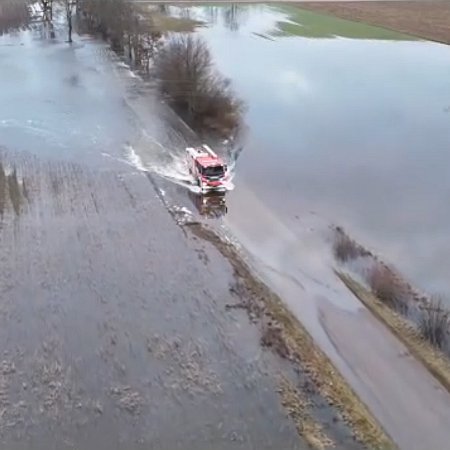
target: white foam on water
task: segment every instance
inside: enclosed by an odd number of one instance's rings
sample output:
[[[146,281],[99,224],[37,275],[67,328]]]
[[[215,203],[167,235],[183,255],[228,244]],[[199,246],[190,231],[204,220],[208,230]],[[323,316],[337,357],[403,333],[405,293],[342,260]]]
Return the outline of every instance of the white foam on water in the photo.
[[[40,122],[31,120],[29,119],[23,122],[12,119],[2,119],[0,122],[0,126],[7,128],[18,128],[24,130],[24,132],[36,135],[42,137],[54,137],[56,134],[56,132],[46,128],[42,126]]]
[[[196,180],[189,172],[186,156],[172,153],[170,155],[170,162],[163,164],[156,164],[149,168],[160,176],[189,190],[194,193],[200,193],[201,189],[198,185]],[[225,190],[230,191],[234,189],[233,179],[234,177],[234,163],[229,168],[229,179],[224,184]]]
[[[124,162],[142,172],[153,172],[165,179],[197,194],[201,192],[200,188],[197,184],[196,180],[189,172],[187,160],[183,152],[182,154],[178,151],[168,149],[151,136],[146,136],[163,151],[164,149],[164,155],[160,159],[156,154],[153,161],[143,161],[141,157],[133,146],[129,144],[125,146],[126,155],[126,159],[122,160],[112,157],[114,159]],[[229,166],[229,179],[224,184],[225,190],[230,191],[234,189],[234,185],[232,181],[234,174],[234,163]],[[111,157],[111,155],[103,153],[104,156]],[[163,196],[165,191],[161,191]]]
[[[141,158],[135,151],[133,147],[130,145],[126,145],[125,148],[127,152],[127,155],[126,155],[128,163],[140,171],[144,172],[148,172],[148,169],[145,167]]]
[[[142,78],[131,70],[130,69],[128,73],[131,78],[133,78],[137,79],[142,80]]]
[[[135,79],[142,80],[142,78],[131,69],[130,65],[129,65],[122,61],[117,61],[116,63],[117,67],[124,69],[128,69],[127,72],[128,76]]]
[[[187,208],[183,206],[184,207],[177,206],[179,205],[174,205],[172,208],[172,210],[178,212],[188,215],[193,215],[192,211],[191,211]]]
[[[104,152],[101,152],[101,155],[104,157],[111,159],[115,161],[129,165],[129,162],[121,158],[118,158],[113,156],[108,153]]]

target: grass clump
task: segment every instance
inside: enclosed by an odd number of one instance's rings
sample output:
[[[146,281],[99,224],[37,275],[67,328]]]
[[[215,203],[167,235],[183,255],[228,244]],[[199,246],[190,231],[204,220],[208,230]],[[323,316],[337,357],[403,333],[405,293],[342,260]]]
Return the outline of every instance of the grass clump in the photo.
[[[442,299],[438,297],[432,297],[429,305],[425,307],[421,308],[421,312],[418,325],[419,326],[419,330],[425,340],[435,347],[448,353],[450,349],[449,348],[450,324],[449,317],[450,313],[443,305]]]

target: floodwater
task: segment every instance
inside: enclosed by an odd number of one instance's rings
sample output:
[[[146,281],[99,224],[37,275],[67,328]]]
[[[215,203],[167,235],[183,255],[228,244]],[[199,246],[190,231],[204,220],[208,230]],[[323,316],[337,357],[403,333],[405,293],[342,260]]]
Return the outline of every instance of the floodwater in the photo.
[[[450,47],[420,40],[393,32],[318,15],[289,6],[234,6],[189,8],[189,14],[208,23],[197,32],[206,38],[219,70],[231,79],[237,93],[247,104],[248,136],[236,167],[235,191],[228,196],[229,223],[248,210],[240,197],[244,187],[276,214],[280,221],[289,225],[303,219],[309,221],[311,211],[326,222],[344,226],[350,234],[394,265],[420,287],[433,292],[450,293],[450,238],[449,231],[450,211],[447,205],[450,192],[450,180],[448,176],[450,133]]]
[[[251,256],[255,268],[272,288],[278,292],[400,447],[407,449],[440,448],[448,443],[450,397],[394,337],[347,291],[334,274],[329,228],[331,224],[343,225],[356,239],[372,248],[387,261],[392,263],[422,287],[450,292],[447,275],[450,258],[445,202],[450,186],[446,173],[447,147],[450,140],[448,102],[450,98],[450,51],[448,47],[372,27],[327,18],[286,6],[243,5],[170,8],[171,13],[204,21],[206,25],[196,31],[207,40],[220,72],[229,77],[237,93],[247,104],[246,122],[247,130],[243,143],[235,148],[235,189],[226,195],[227,213],[222,221]]]
[[[148,448],[219,449],[244,448],[306,448],[280,406],[276,391],[278,371],[285,367],[261,349],[258,330],[250,325],[243,312],[226,313],[233,276],[230,266],[204,242],[187,237],[173,218],[205,207],[190,189],[183,159],[184,147],[199,140],[155,95],[152,83],[145,83],[102,44],[91,38],[77,36],[72,47],[64,43],[64,28],[56,25],[57,40],[51,41],[41,27],[0,38],[0,121],[1,171],[0,203],[2,208],[0,269],[2,296],[0,329],[3,353],[0,371],[0,433],[7,448]],[[352,141],[345,132],[359,132],[368,149],[381,136],[362,137],[362,98],[377,103],[366,91],[385,73],[371,59],[359,67],[368,79],[350,78],[360,90],[352,96],[340,91],[354,92],[347,79],[352,64],[367,54],[367,46],[392,47],[430,45],[371,28],[338,22],[345,39],[331,38],[330,23],[308,14],[313,23],[290,35],[295,24],[289,11],[263,6],[230,7],[209,7],[172,10],[177,14],[197,15],[211,25],[198,31],[207,37],[221,71],[231,77],[236,90],[248,105],[246,139],[226,156],[235,159],[235,189],[222,198],[213,196],[209,203],[260,263],[261,272],[285,299],[403,449],[444,448],[448,440],[450,398],[407,353],[333,278],[328,244],[322,234],[330,222],[344,223],[364,237],[366,229],[343,207],[332,203],[333,169],[347,168],[347,145]],[[388,121],[379,96],[378,118]],[[398,64],[398,50],[392,50],[391,64]],[[423,50],[425,61],[432,58],[433,51]],[[336,66],[333,77],[327,63]],[[413,73],[426,72],[423,65]],[[352,345],[364,333],[359,345]]]
[[[3,447],[10,449],[191,449],[307,448],[280,403],[277,378],[285,366],[273,355],[261,349],[259,330],[249,322],[244,311],[227,312],[225,305],[236,302],[229,290],[234,281],[231,266],[204,242],[188,235],[168,212],[152,176],[137,169],[133,143],[138,147],[151,133],[133,100],[145,94],[138,90],[137,77],[113,56],[105,44],[77,35],[72,46],[64,42],[64,29],[56,26],[56,39],[50,41],[41,27],[0,37],[0,298],[0,433]]]

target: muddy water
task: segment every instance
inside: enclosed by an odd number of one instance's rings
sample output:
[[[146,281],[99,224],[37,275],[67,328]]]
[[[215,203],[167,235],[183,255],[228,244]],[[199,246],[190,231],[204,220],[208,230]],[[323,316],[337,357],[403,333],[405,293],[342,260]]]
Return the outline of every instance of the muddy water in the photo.
[[[251,208],[240,200],[242,189],[248,189],[285,224],[295,227],[301,219],[310,220],[310,212],[316,213],[327,222],[343,225],[357,238],[395,265],[422,288],[450,294],[448,271],[450,264],[449,210],[446,206],[450,189],[448,148],[450,140],[450,49],[444,45],[422,41],[401,34],[299,11],[293,7],[235,6],[189,8],[191,16],[205,21],[209,26],[198,31],[208,42],[220,70],[230,78],[238,93],[248,105],[246,119],[249,129],[245,149],[240,155],[235,178],[236,190],[228,196],[229,222],[237,220]]]

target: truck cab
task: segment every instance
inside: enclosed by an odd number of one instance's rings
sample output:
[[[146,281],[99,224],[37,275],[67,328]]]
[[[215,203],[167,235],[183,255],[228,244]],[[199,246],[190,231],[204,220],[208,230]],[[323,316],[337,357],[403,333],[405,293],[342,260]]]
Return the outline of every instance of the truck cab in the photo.
[[[219,157],[206,144],[199,147],[190,147],[186,148],[189,171],[202,191],[215,190],[226,190],[225,183],[228,178],[227,167],[223,160]]]

